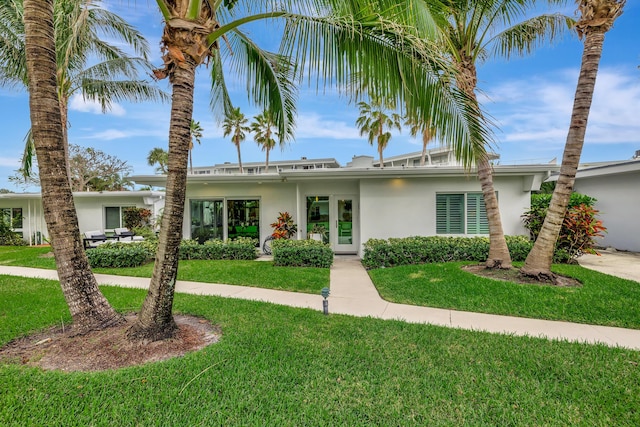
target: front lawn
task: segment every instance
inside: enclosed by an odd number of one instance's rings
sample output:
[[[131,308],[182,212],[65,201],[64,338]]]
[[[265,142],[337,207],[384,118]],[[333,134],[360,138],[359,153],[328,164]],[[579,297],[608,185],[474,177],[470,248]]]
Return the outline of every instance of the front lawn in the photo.
[[[370,270],[369,274],[380,294],[386,300],[398,303],[486,313],[565,321],[640,329],[640,283],[611,276],[573,265],[553,265],[553,272],[576,278],[583,283],[582,287],[557,287],[545,285],[525,285],[479,277],[460,268],[465,262],[412,265]]]
[[[96,373],[75,373],[47,372],[18,365],[0,365],[0,426],[120,426],[271,425],[284,426],[319,425],[369,426],[480,425],[564,426],[569,425],[640,425],[640,352],[592,345],[548,341],[543,339],[507,336],[391,321],[336,315],[324,316],[319,312],[252,301],[176,294],[176,311],[205,317],[222,328],[221,342],[182,358],[126,369]],[[27,332],[68,320],[68,314],[57,282],[0,276],[0,345]],[[138,310],[145,295],[144,290],[103,287],[108,300],[120,311]]]
[[[318,294],[322,288],[329,286],[329,269],[320,268],[274,267],[272,262],[260,261],[188,260],[180,262],[178,273],[178,280],[246,286],[250,286],[289,291]],[[51,252],[49,247],[6,247],[0,247],[0,265],[8,265],[52,269],[56,269],[55,260],[51,257],[42,257]],[[140,267],[132,268],[102,268],[92,269],[96,273],[141,277],[151,277],[153,268],[153,262]]]

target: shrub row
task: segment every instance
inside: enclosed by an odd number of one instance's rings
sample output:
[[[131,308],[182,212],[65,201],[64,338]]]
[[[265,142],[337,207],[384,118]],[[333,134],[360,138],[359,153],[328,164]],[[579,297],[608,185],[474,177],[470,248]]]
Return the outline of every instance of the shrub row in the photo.
[[[185,260],[252,260],[257,258],[256,246],[258,243],[257,239],[244,237],[240,237],[234,240],[223,241],[219,240],[210,240],[200,244],[195,240],[183,240],[180,247],[180,259]]]
[[[110,242],[86,251],[90,266],[93,268],[118,268],[137,267],[144,264],[153,258],[155,253],[155,246],[143,242],[125,243]]]
[[[362,262],[365,268],[369,269],[402,265],[459,261],[474,261],[481,262],[487,260],[489,249],[489,239],[485,237],[442,237],[438,236],[420,237],[416,236],[407,238],[371,239],[364,244],[364,256]],[[525,236],[506,236],[507,243],[513,261],[523,261],[533,246],[532,242]]]
[[[272,251],[275,266],[315,267],[328,268],[332,265],[334,255],[329,245],[315,240],[299,240],[277,239],[272,242]]]

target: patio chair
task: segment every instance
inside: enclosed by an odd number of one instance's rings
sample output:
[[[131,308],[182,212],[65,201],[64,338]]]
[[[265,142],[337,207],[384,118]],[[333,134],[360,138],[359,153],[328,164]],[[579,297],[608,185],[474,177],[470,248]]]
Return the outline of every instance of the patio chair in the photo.
[[[115,227],[114,232],[120,242],[126,242],[143,241],[145,237],[141,236],[136,236],[134,232],[131,231],[127,228],[116,228]]]
[[[105,243],[111,239],[117,239],[117,236],[106,236],[104,232],[97,230],[90,231],[84,232],[83,245],[85,249],[89,249],[97,247]]]

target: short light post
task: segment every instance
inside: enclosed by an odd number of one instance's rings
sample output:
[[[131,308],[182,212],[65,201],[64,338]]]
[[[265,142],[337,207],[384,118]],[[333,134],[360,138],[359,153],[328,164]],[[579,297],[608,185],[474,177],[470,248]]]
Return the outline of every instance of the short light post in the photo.
[[[326,316],[327,315],[329,314],[328,309],[328,301],[327,299],[330,293],[330,291],[328,287],[323,287],[321,291],[321,294],[324,299],[323,300],[323,312]]]

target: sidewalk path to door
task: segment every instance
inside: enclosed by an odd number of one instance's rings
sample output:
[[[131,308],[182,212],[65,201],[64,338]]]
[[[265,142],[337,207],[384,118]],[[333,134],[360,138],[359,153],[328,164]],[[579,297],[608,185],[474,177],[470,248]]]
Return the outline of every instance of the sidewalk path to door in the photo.
[[[478,331],[589,343],[601,343],[613,347],[617,346],[636,350],[640,350],[640,330],[498,315],[390,303],[381,298],[358,257],[352,256],[336,256],[335,260],[330,272],[330,284],[329,311],[332,313],[436,325]],[[176,291],[190,294],[211,295],[261,301],[295,307],[322,310],[322,295],[306,294],[251,287],[181,281],[176,282]],[[96,274],[99,284],[146,289],[149,283],[149,278],[141,278]],[[57,280],[57,271],[18,267],[0,266],[0,274],[50,279]]]

